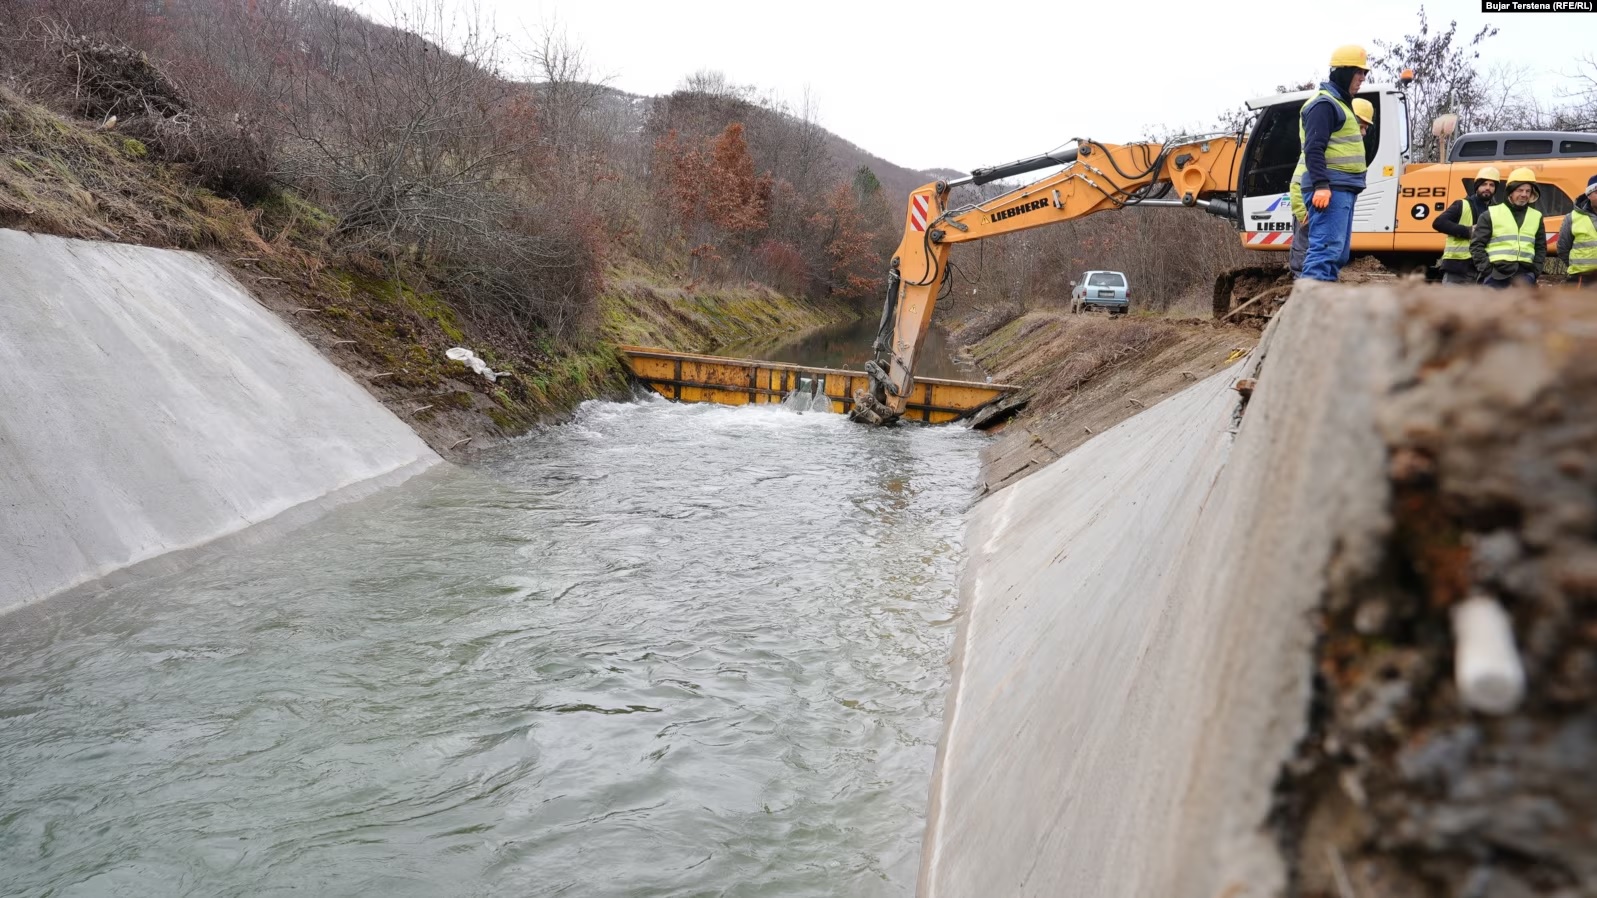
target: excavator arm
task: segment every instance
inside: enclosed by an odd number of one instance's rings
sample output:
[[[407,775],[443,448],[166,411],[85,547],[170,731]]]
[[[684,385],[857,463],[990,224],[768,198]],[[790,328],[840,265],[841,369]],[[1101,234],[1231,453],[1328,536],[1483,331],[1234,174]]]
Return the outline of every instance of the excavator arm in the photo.
[[[873,348],[876,357],[865,364],[870,386],[856,392],[852,418],[872,424],[886,424],[902,414],[910,392],[917,356],[925,340],[938,296],[946,282],[952,245],[1077,219],[1090,214],[1140,205],[1178,205],[1204,208],[1214,214],[1235,218],[1234,200],[1243,144],[1236,134],[1155,143],[1115,145],[1080,139],[1069,149],[973,172],[970,176],[953,182],[941,181],[916,189],[909,198],[903,239],[891,263],[882,320]],[[947,204],[953,188],[965,184],[979,185],[1061,164],[1064,168],[1036,182],[982,203],[950,209]]]

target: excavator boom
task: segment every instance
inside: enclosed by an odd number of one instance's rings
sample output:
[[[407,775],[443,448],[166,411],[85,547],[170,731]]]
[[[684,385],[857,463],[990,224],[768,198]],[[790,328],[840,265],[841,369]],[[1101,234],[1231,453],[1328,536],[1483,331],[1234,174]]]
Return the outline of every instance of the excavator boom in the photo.
[[[1090,140],[1078,140],[1074,148],[973,172],[969,177],[952,182],[941,181],[916,189],[909,198],[903,238],[891,264],[881,326],[873,348],[876,357],[865,365],[871,384],[856,393],[852,417],[865,423],[882,424],[898,418],[907,403],[917,356],[923,345],[939,293],[947,277],[949,255],[952,245],[1077,219],[1098,212],[1140,205],[1179,205],[1204,208],[1215,214],[1236,217],[1234,200],[1242,154],[1240,135],[1219,135],[1161,143],[1105,144]],[[952,189],[963,184],[982,184],[1059,165],[1065,167],[1034,183],[985,202],[951,209],[947,206]]]

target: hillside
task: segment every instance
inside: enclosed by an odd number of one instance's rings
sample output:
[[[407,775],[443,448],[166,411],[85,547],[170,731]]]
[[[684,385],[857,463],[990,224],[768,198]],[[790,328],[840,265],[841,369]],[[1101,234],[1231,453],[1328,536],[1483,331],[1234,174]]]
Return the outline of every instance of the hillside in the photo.
[[[880,181],[888,198],[890,207],[895,211],[903,209],[907,203],[909,194],[916,188],[933,181],[962,176],[962,173],[949,169],[915,170],[900,166],[879,157],[828,131],[827,149],[840,166],[851,171],[863,166],[869,168]]]
[[[452,34],[419,22],[415,33],[379,25],[325,0],[240,5],[220,0],[90,9],[69,0],[0,0],[0,228],[192,250],[209,255],[396,411],[402,411],[438,450],[500,439],[622,384],[611,341],[648,342],[696,350],[849,318],[877,301],[884,252],[896,242],[902,194],[927,178],[887,162],[783,109],[734,96],[689,91],[646,99],[595,85],[578,69],[553,65],[536,84],[501,77],[505,39],[490,33]],[[455,345],[470,348],[506,377],[490,385],[443,356]]]
[[[895,212],[904,206],[911,191],[931,181],[960,177],[964,173],[951,169],[917,170],[898,165],[797,114],[784,104],[768,101],[763,103],[754,100],[752,91],[730,89],[717,97],[730,112],[726,119],[746,121],[765,119],[774,129],[815,134],[826,165],[837,173],[850,175],[861,168],[868,168],[880,182],[888,204]],[[663,114],[674,95],[655,97],[633,94],[603,84],[584,83],[573,86],[575,90],[591,96],[600,116],[614,120],[619,127],[642,133],[649,131],[651,120]]]
[[[0,227],[60,236],[194,250],[209,257],[408,424],[439,453],[451,458],[484,447],[562,414],[582,399],[625,392],[625,382],[610,342],[640,342],[698,351],[759,334],[809,328],[849,318],[851,309],[835,301],[787,296],[755,283],[706,285],[687,290],[681,267],[614,257],[605,266],[588,335],[570,338],[516,332],[500,317],[462,302],[425,261],[381,257],[338,249],[328,241],[335,224],[329,212],[292,191],[280,190],[251,207],[192,185],[190,171],[154,160],[143,141],[68,118],[0,89]],[[444,355],[456,345],[471,348],[502,376],[490,383]]]

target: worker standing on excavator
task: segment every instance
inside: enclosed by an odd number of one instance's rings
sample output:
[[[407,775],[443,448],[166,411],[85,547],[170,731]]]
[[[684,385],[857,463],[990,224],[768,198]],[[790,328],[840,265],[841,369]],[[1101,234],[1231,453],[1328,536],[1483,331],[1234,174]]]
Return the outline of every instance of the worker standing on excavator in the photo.
[[[1433,229],[1447,236],[1440,266],[1443,274],[1443,283],[1453,285],[1472,285],[1479,282],[1471,256],[1470,241],[1473,225],[1488,214],[1501,177],[1499,170],[1494,166],[1485,166],[1477,173],[1473,195],[1455,202],[1433,221]]]
[[[1302,151],[1289,188],[1289,201],[1293,219],[1293,234],[1289,259],[1289,268],[1295,278],[1301,276],[1308,247],[1308,210],[1303,198],[1301,179],[1308,168]],[[1362,98],[1354,98],[1351,107],[1358,122],[1361,137],[1366,134],[1374,121],[1374,106],[1370,101]]]
[[[1301,178],[1302,191],[1309,197],[1308,210],[1309,241],[1301,275],[1307,280],[1334,281],[1349,258],[1354,204],[1365,186],[1366,156],[1360,127],[1350,105],[1368,73],[1368,57],[1363,47],[1349,45],[1337,48],[1331,55],[1329,78],[1300,111],[1300,139],[1305,170]]]
[[[1490,207],[1489,213],[1478,220],[1472,228],[1470,247],[1472,259],[1484,285],[1499,289],[1515,285],[1535,286],[1544,265],[1547,251],[1543,216],[1532,205],[1539,196],[1535,172],[1526,166],[1511,171],[1506,186],[1507,201]]]
[[[1566,263],[1568,274],[1574,284],[1586,288],[1597,288],[1597,174],[1589,179],[1584,196],[1576,200],[1574,209],[1564,218],[1557,245],[1557,257]]]

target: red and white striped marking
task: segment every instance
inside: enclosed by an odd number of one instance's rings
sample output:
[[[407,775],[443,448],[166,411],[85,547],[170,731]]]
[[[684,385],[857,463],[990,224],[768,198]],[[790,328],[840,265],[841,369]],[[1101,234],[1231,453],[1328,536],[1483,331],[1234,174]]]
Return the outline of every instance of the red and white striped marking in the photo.
[[[910,216],[912,228],[919,233],[925,231],[930,200],[929,195],[917,194],[911,197],[911,212]]]
[[[1247,241],[1247,245],[1290,245],[1292,241],[1292,231],[1274,231],[1272,232],[1249,232]]]

